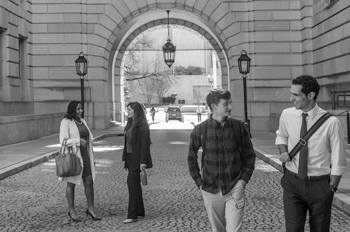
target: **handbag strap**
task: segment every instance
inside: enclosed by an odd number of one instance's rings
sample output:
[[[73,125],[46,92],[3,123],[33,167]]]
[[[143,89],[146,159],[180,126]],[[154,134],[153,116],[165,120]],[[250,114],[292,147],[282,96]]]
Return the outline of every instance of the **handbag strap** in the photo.
[[[62,153],[63,152],[65,147],[66,147],[66,143],[67,139],[63,139],[62,143],[61,144],[60,152]]]
[[[325,121],[332,116],[330,113],[326,112],[325,114],[320,117],[317,121],[306,133],[303,138],[300,138],[298,142],[291,151],[288,155],[291,161],[295,155],[299,152],[302,147],[307,146],[308,141],[310,137],[314,134]]]
[[[67,147],[67,140],[69,140],[65,138],[62,142],[60,150],[60,153],[64,153],[67,148],[68,152],[70,148],[71,149],[73,153],[73,148],[69,147]]]

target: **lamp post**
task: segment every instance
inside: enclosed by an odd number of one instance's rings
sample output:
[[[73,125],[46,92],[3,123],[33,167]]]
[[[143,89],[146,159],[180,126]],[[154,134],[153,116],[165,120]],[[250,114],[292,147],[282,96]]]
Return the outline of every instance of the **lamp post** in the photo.
[[[248,119],[247,106],[247,88],[246,84],[247,74],[249,73],[250,69],[250,64],[251,60],[248,56],[246,51],[244,50],[241,51],[241,55],[238,59],[239,72],[242,74],[243,80],[244,99],[244,110],[245,124],[247,125],[249,133],[250,133],[250,123]]]
[[[83,109],[84,109],[84,82],[84,77],[87,73],[88,67],[88,62],[86,58],[85,59],[84,54],[85,53],[81,52],[77,60],[75,60],[75,63],[77,75],[81,76],[80,77],[81,87],[81,101]],[[84,118],[84,110],[83,113],[82,117]]]
[[[213,80],[212,76],[208,73],[207,78],[208,76],[208,81],[210,85],[210,90],[214,89],[213,88]]]
[[[175,54],[176,48],[171,41],[170,36],[169,16],[169,14],[170,10],[166,10],[166,11],[168,15],[168,27],[167,25],[168,30],[168,34],[167,43],[164,44],[162,48],[163,50],[164,62],[168,65],[169,69],[175,61]]]

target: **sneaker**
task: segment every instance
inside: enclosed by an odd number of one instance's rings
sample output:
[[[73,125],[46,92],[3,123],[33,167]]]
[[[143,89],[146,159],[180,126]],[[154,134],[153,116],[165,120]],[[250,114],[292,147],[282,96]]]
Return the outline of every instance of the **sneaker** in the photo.
[[[136,222],[138,220],[136,219],[127,219],[123,221],[124,224]]]

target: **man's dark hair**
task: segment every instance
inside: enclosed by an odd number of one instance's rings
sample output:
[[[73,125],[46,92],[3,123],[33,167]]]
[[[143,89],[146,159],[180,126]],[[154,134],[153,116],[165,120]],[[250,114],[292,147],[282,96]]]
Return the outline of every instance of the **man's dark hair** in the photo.
[[[211,103],[212,104],[214,103],[216,106],[220,101],[220,99],[229,100],[231,97],[230,91],[217,88],[210,91],[206,98],[207,105],[208,105],[211,111],[212,111]]]
[[[307,75],[302,75],[292,80],[292,84],[295,85],[302,85],[302,87],[301,92],[307,95],[311,92],[313,92],[315,93],[314,100],[316,101],[320,88],[320,87],[317,81],[314,77]]]
[[[76,118],[76,109],[79,103],[80,104],[82,103],[79,101],[71,101],[68,106],[67,109],[67,113],[64,117],[71,120]]]

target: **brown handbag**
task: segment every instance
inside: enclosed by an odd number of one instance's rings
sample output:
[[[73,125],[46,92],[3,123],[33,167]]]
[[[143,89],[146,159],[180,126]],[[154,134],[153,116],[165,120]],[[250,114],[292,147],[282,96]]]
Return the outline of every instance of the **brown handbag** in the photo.
[[[82,171],[81,163],[79,157],[73,151],[72,147],[67,147],[66,143],[67,141],[65,138],[62,143],[61,148],[57,155],[55,156],[56,168],[56,175],[59,177],[68,177],[75,176],[79,175]]]

